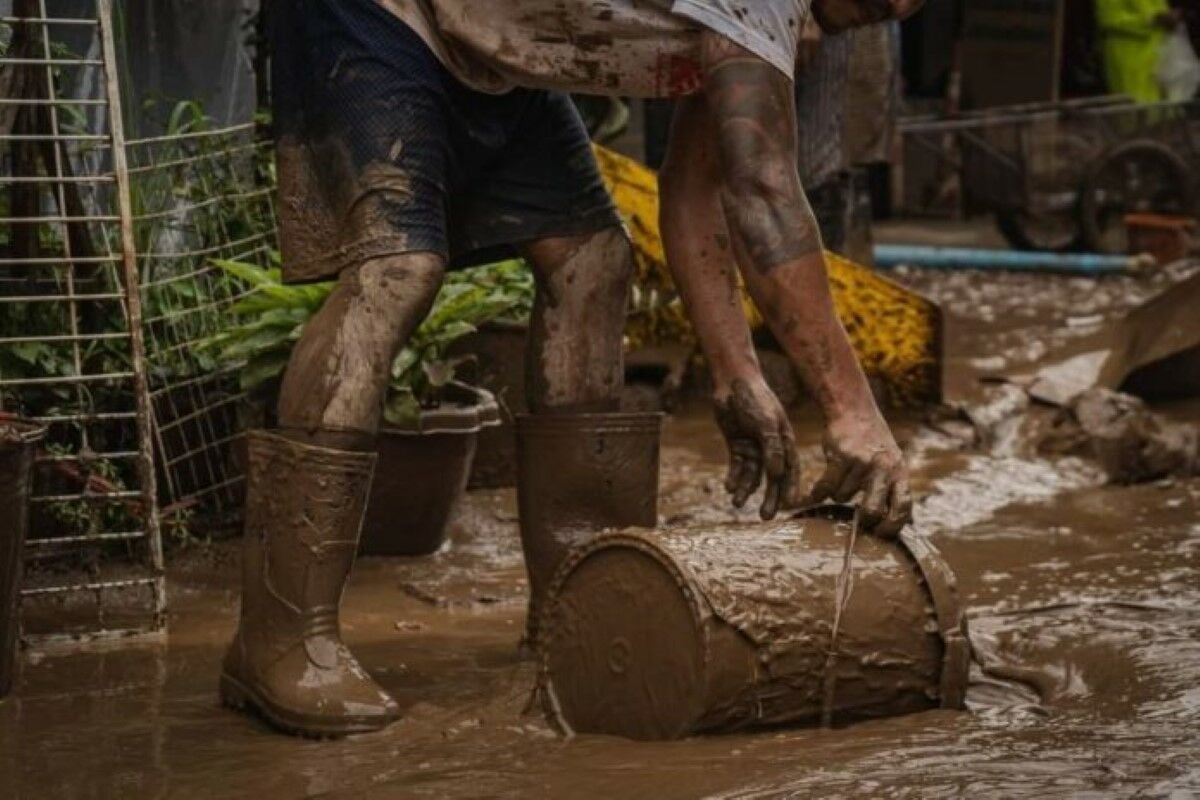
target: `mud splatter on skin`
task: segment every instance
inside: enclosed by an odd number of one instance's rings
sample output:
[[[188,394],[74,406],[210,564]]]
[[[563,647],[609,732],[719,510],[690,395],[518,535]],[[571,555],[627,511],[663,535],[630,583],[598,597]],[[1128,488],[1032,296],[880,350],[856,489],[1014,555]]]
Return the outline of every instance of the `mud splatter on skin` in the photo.
[[[763,520],[773,519],[782,504],[791,500],[799,477],[795,454],[795,443],[790,424],[778,400],[763,386],[756,392],[743,378],[733,381],[729,397],[717,399],[715,410],[717,423],[726,439],[730,454],[730,464],[725,483],[726,490],[731,494],[735,507],[741,508],[766,477],[766,490],[760,512]]]
[[[633,273],[632,251],[623,230],[611,229],[587,236],[544,240],[527,245],[523,251],[534,267],[538,288],[530,329],[530,343],[527,359],[527,387],[529,406],[535,412],[574,413],[613,411],[618,407],[623,379],[622,337],[628,296]]]
[[[443,258],[425,252],[372,260],[344,272],[329,299],[307,325],[290,358],[280,392],[279,419],[281,427],[309,431],[360,431],[372,433],[378,428],[390,365],[401,345],[429,311],[445,271]]]
[[[796,121],[792,85],[781,72],[717,35],[705,36],[704,50],[706,99],[715,124],[723,176],[722,201],[740,260],[766,275],[776,267],[820,250],[820,235],[795,167]]]

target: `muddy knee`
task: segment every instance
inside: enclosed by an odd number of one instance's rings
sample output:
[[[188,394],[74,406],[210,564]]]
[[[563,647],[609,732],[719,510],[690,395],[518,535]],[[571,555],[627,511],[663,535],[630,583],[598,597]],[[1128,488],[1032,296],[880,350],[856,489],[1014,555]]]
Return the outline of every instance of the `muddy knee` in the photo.
[[[372,259],[343,272],[335,289],[318,313],[309,321],[290,358],[280,393],[279,418],[281,428],[297,431],[356,434],[373,434],[378,427],[392,359],[430,309],[444,274],[444,259],[432,253],[416,253]]]
[[[543,240],[526,247],[526,255],[533,264],[539,285],[531,326],[531,339],[527,366],[529,403],[534,411],[610,411],[618,406],[623,379],[622,340],[629,290],[633,275],[632,251],[623,229],[612,228],[589,236]]]

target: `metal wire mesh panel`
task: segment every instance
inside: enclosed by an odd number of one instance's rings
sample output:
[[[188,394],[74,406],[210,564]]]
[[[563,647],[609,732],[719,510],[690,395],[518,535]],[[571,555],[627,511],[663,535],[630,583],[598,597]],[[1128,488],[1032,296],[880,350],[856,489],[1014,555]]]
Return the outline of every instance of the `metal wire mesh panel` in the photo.
[[[0,66],[0,409],[43,420],[51,432],[36,462],[21,616],[26,637],[118,635],[161,630],[165,617],[165,592],[152,452],[148,382],[142,330],[137,275],[128,175],[126,171],[110,0],[97,0],[90,15],[62,19],[48,12],[46,0],[16,0],[12,16],[1,18],[3,50]]]
[[[244,404],[235,369],[218,363],[204,342],[232,323],[233,305],[248,293],[248,287],[216,264],[221,259],[266,265],[276,241],[268,143],[257,137],[254,124],[210,130],[200,109],[182,102],[171,116],[171,134],[127,143],[147,342],[156,451],[163,496],[169,501],[162,511],[167,531],[205,531],[232,522],[240,510],[242,469],[234,447],[245,426],[239,416]]]

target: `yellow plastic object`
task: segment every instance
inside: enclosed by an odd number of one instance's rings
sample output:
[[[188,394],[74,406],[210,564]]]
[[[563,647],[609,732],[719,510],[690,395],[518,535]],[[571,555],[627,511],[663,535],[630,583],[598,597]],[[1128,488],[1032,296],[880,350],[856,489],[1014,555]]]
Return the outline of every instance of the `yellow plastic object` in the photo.
[[[940,401],[941,343],[942,319],[940,307],[928,299],[864,267],[832,253],[825,253],[835,306],[866,372],[884,383],[893,402],[907,405]],[[633,238],[637,274],[632,312],[625,332],[632,347],[666,343],[694,343],[695,338],[670,275],[659,230],[659,198],[656,172],[636,161],[597,145],[595,149],[601,172]],[[741,301],[751,327],[759,328],[764,320],[744,288]]]

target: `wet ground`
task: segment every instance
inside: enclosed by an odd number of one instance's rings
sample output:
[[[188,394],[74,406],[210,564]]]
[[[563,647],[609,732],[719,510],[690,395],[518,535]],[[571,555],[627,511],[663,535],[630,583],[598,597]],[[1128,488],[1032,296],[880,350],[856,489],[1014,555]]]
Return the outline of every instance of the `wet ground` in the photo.
[[[1078,459],[1045,460],[1014,451],[965,450],[909,417],[896,423],[913,461],[919,520],[956,570],[972,619],[973,640],[985,663],[1020,675],[1040,689],[1041,699],[979,685],[971,693],[972,712],[932,712],[831,731],[791,730],[650,745],[591,736],[561,740],[534,714],[524,714],[532,678],[517,648],[524,617],[524,588],[512,491],[473,492],[459,508],[450,548],[427,560],[363,559],[355,570],[344,606],[345,639],[405,708],[405,719],[384,732],[336,742],[309,742],[275,735],[256,720],[218,708],[215,690],[218,663],[236,616],[237,551],[231,544],[178,554],[172,564],[170,636],[167,644],[71,654],[27,653],[18,694],[0,705],[0,797],[592,797],[647,798],[920,797],[1192,797],[1200,786],[1200,479],[1119,488],[1102,486],[1098,469]],[[1044,278],[934,276],[906,275],[960,316],[953,357],[963,370],[984,359],[1033,364],[1043,357],[1039,340],[1055,345],[1085,326],[1070,319],[1107,317],[1169,279],[1113,282]],[[723,451],[705,408],[689,408],[667,422],[664,440],[661,515],[668,521],[728,520],[722,488]],[[795,417],[810,476],[815,468],[818,429],[801,409]],[[1175,419],[1200,423],[1200,403],[1164,408]]]

